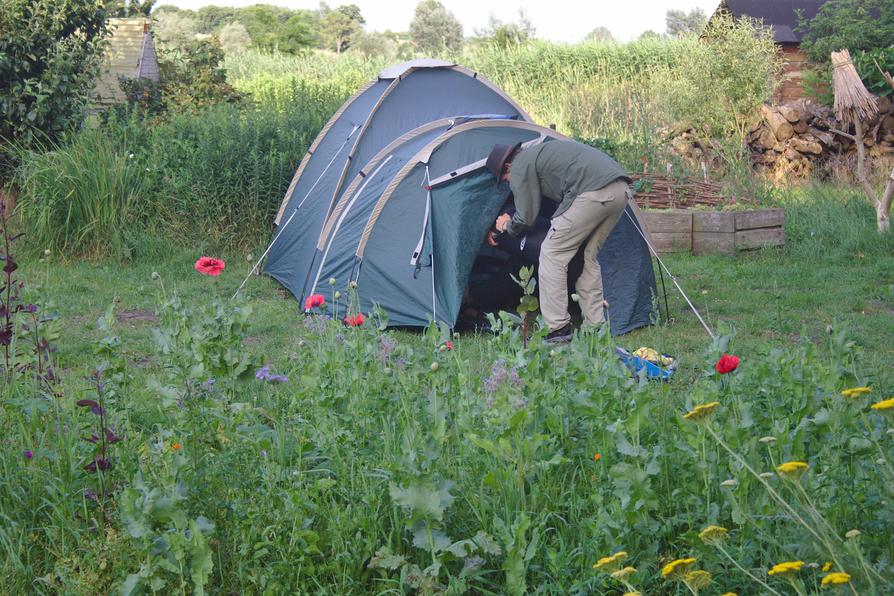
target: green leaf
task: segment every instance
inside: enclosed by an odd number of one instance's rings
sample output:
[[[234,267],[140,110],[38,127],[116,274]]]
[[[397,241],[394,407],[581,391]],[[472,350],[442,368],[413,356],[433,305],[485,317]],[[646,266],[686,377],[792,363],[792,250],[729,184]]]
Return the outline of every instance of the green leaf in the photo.
[[[404,487],[391,484],[389,490],[391,498],[397,505],[408,508],[412,512],[414,519],[433,519],[441,521],[445,508],[442,503],[442,496],[440,491],[426,486],[414,484]]]
[[[370,568],[378,568],[390,570],[395,570],[405,565],[408,561],[402,556],[398,555],[394,555],[388,547],[380,547],[372,558],[368,566]]]
[[[200,595],[204,594],[204,587],[210,577],[213,570],[213,563],[212,552],[205,538],[196,521],[190,521],[191,536],[190,563],[190,576],[192,580],[194,588],[194,593]]]

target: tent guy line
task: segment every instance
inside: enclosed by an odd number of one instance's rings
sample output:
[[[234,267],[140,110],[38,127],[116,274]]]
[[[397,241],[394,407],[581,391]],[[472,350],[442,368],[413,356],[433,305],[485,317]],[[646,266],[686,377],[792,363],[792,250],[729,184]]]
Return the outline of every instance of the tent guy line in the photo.
[[[716,339],[714,334],[682,288],[675,277],[663,262],[658,253],[651,244],[645,234],[643,233],[638,224],[632,217],[629,212],[625,210],[625,213],[640,234],[659,265],[668,275],[695,315],[712,340]]]
[[[287,220],[282,226],[259,259],[250,270],[245,278],[237,289],[232,298],[235,299],[253,274],[255,273],[263,260],[269,253],[271,249],[282,234],[292,219],[319,182],[324,176],[328,170],[335,161],[338,155],[354,134],[360,127],[356,124],[339,149],[321,173],[320,175],[299,203],[294,209]]]

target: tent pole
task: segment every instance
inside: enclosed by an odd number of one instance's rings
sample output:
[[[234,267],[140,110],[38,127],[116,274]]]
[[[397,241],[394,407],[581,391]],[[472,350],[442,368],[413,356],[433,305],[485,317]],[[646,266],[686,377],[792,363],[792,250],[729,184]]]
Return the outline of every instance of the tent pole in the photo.
[[[648,247],[660,265],[668,275],[693,312],[712,340],[716,339],[714,334],[686,294],[675,277],[664,264],[662,260],[643,232],[639,227],[627,209],[625,208],[625,213],[631,221],[646,243]]]
[[[232,298],[234,300],[252,275],[257,271],[260,264],[269,253],[272,248],[299,209],[331,166],[344,147],[360,126],[355,125],[349,134],[320,175],[299,203],[293,210],[285,224],[281,225],[279,231],[237,289]]]

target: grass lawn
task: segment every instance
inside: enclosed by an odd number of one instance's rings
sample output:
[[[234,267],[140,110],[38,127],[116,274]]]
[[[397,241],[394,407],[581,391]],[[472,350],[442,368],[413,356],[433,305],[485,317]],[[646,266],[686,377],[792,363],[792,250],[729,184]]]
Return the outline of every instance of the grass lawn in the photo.
[[[846,330],[863,349],[863,382],[891,384],[894,372],[894,241],[874,233],[871,211],[860,195],[827,187],[791,192],[780,201],[787,209],[787,247],[744,252],[734,256],[665,254],[663,260],[715,333],[734,336],[734,350],[745,355],[790,346],[802,336],[822,346],[830,324]],[[125,348],[136,364],[150,356],[149,332],[162,288],[180,294],[186,301],[207,299],[208,283],[194,272],[193,263],[202,251],[178,248],[165,255],[130,263],[57,263],[53,260],[25,268],[30,279],[38,278],[64,321],[60,355],[64,367],[74,370],[91,366],[91,343],[97,336],[95,321],[115,299]],[[254,275],[244,290],[254,306],[249,347],[274,363],[287,357],[302,332],[302,315],[296,300],[269,277]],[[647,345],[678,357],[681,367],[677,382],[685,384],[693,367],[703,367],[702,354],[710,339],[666,274],[669,317],[662,301],[659,324],[616,338],[617,344],[632,349]],[[213,285],[219,296],[231,296],[251,266],[245,255],[224,251],[214,254],[226,260],[228,269]],[[160,281],[151,280],[152,272],[159,272]],[[663,289],[655,265],[659,292]],[[463,341],[477,341],[471,333]]]

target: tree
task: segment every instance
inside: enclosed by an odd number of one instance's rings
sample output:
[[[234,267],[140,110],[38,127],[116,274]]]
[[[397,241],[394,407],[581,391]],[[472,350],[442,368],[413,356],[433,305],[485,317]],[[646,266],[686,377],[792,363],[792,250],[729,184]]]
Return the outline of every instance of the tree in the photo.
[[[316,42],[316,40],[312,32],[312,28],[310,16],[307,11],[297,11],[281,26],[278,38],[278,49],[283,52],[293,54],[314,46]]]
[[[166,11],[155,16],[155,22],[153,29],[156,38],[164,49],[172,49],[184,47],[195,39],[198,32],[198,22],[193,18],[189,16],[187,11],[170,12]]]
[[[108,14],[103,0],[3,0],[0,4],[0,140],[17,141],[27,146],[40,137],[52,140],[64,131],[80,123],[94,87],[105,45]],[[0,166],[9,161],[8,156],[0,155]]]
[[[394,60],[397,56],[398,50],[396,42],[385,34],[378,32],[366,32],[362,31],[355,36],[349,51],[358,53],[366,58],[375,57],[383,57],[389,60]]]
[[[699,8],[695,8],[688,12],[681,10],[675,10],[671,9],[666,12],[666,31],[668,36],[676,37],[693,34],[700,35],[704,29],[707,22],[707,18],[705,12]]]
[[[252,41],[250,36],[244,25],[238,22],[233,22],[221,27],[218,37],[222,48],[225,52],[241,52],[247,49],[251,46]]]
[[[490,13],[488,25],[485,29],[476,31],[477,36],[484,38],[485,42],[498,48],[507,49],[524,45],[534,37],[535,29],[524,11],[520,9],[518,22],[503,23]]]
[[[589,42],[613,42],[614,40],[613,36],[610,30],[603,26],[598,26],[585,36],[584,41]]]
[[[822,5],[814,19],[806,20],[799,13],[799,23],[796,28],[802,35],[800,47],[812,62],[822,64],[829,64],[831,52],[847,48],[853,55],[861,51],[869,51],[894,45],[894,0],[830,0]]]
[[[458,51],[463,45],[463,34],[462,25],[455,16],[436,0],[424,0],[416,5],[414,17],[410,24],[410,36],[417,49],[424,53],[433,55],[447,51]]]
[[[118,17],[150,16],[156,0],[116,0],[112,5],[112,13]]]
[[[663,39],[665,36],[652,30],[645,30],[638,38],[638,40],[656,40]]]
[[[198,25],[198,32],[208,34],[218,32],[227,24],[239,20],[236,15],[236,9],[226,7],[211,5],[200,7],[194,15]]]
[[[360,9],[354,4],[341,6],[334,10],[329,8],[325,3],[321,3],[319,11],[320,15],[319,32],[324,47],[331,48],[337,53],[345,51],[350,45],[352,38],[361,31],[365,21],[360,14]]]
[[[292,13],[287,9],[267,5],[259,4],[253,6],[242,8],[236,12],[237,20],[243,24],[257,47],[269,50],[273,50],[278,46],[280,29],[281,25],[286,22]]]

